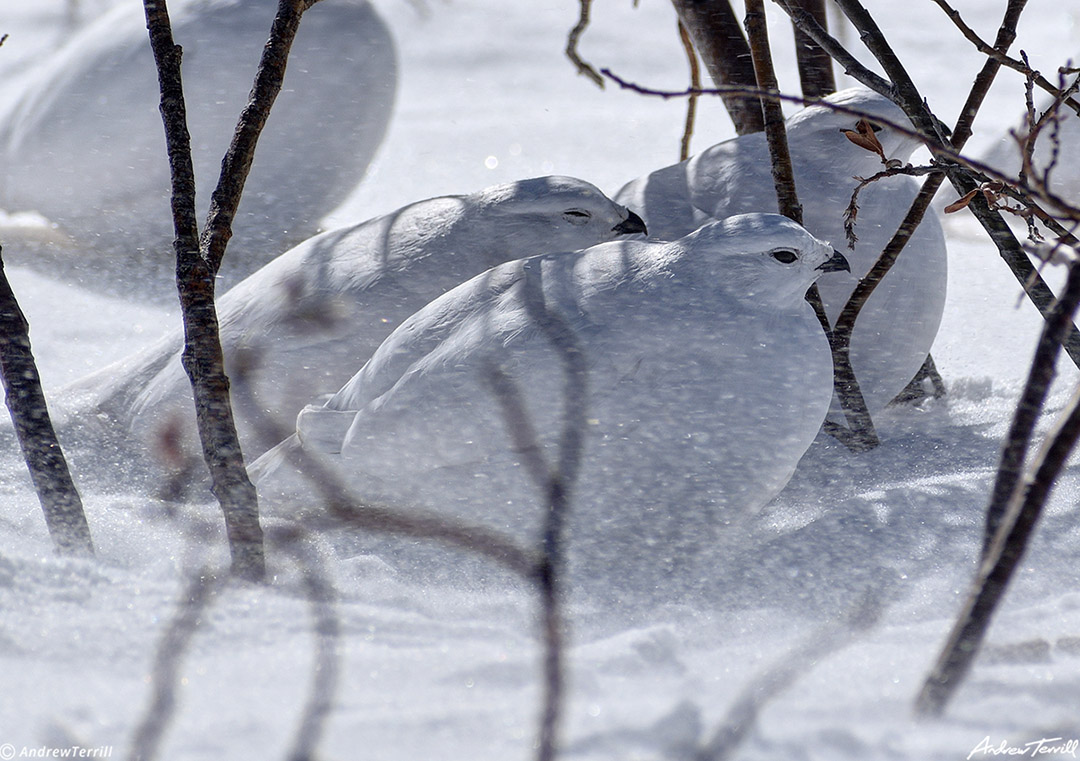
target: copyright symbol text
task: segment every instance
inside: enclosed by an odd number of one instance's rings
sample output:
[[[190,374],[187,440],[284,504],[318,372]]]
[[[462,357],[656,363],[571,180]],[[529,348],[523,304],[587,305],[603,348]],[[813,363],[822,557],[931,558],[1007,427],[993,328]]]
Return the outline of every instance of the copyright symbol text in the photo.
[[[0,760],[7,761],[14,758],[16,754],[15,747],[9,743],[0,745]]]

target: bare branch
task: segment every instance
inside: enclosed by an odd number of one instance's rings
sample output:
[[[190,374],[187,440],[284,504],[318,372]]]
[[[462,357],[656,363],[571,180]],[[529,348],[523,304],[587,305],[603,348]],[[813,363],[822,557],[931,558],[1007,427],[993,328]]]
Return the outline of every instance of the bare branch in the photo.
[[[274,102],[282,86],[289,53],[303,13],[319,0],[279,0],[277,13],[272,24],[269,40],[264,48],[249,99],[239,118],[230,146],[222,162],[222,168],[218,183],[211,196],[207,222],[201,239],[201,249],[212,274],[216,275],[232,232],[231,228],[252,163],[257,143]]]
[[[859,181],[852,193],[850,201],[844,215],[844,226],[848,247],[853,250],[858,240],[855,230],[859,208],[858,197],[863,189],[873,183],[885,178],[900,175],[916,177],[932,174],[944,174],[944,170],[936,166],[925,166],[915,167],[907,164],[907,166],[887,168],[867,178],[860,178],[856,177]]]
[[[332,707],[340,670],[337,648],[340,637],[340,623],[335,610],[335,592],[324,572],[317,554],[303,547],[304,531],[292,529],[271,537],[273,544],[291,554],[301,571],[303,585],[311,610],[313,631],[316,641],[315,656],[313,660],[310,692],[291,749],[286,757],[290,761],[312,761],[316,756],[316,749]]]
[[[815,16],[803,8],[797,0],[774,0],[788,15],[797,29],[811,39],[841,65],[845,73],[871,89],[890,98],[894,97],[893,87],[890,82],[863,65],[820,25]]]
[[[750,51],[738,20],[728,0],[671,0],[681,22],[688,32],[708,71],[715,85],[753,86],[756,82]],[[756,96],[737,97],[748,93],[731,91],[720,94],[738,135],[764,131],[764,126],[760,105]]]
[[[203,455],[211,476],[213,493],[222,506],[235,574],[251,580],[263,579],[266,570],[256,493],[248,479],[232,413],[214,302],[214,279],[217,269],[199,247],[195,207],[195,186],[180,66],[181,50],[173,41],[166,0],[143,0],[161,91],[161,107],[171,170],[177,282],[185,333],[185,348],[181,359],[191,382]],[[228,239],[227,235],[219,242],[222,254]]]
[[[832,57],[808,35],[793,23],[794,41],[802,94],[807,97],[823,97],[835,91],[836,86],[832,68]],[[811,15],[821,28],[827,32],[827,17],[824,0],[794,0],[802,9]]]
[[[539,577],[545,647],[545,702],[541,720],[538,761],[553,761],[557,752],[559,722],[564,688],[563,661],[562,579],[565,571],[564,543],[565,525],[570,503],[570,496],[580,470],[586,425],[588,392],[586,359],[580,341],[568,322],[544,303],[539,270],[526,267],[522,293],[526,312],[560,355],[564,370],[563,419],[556,464],[546,481],[537,483],[545,497],[547,518],[544,529]]]
[[[143,0],[162,92],[162,108],[173,180],[174,225],[176,229],[177,280],[185,328],[184,367],[191,379],[202,451],[211,474],[213,492],[223,507],[235,573],[250,579],[260,579],[266,574],[256,492],[247,475],[229,400],[229,383],[225,373],[214,300],[214,281],[232,233],[231,228],[261,131],[283,81],[287,58],[302,15],[316,0],[280,0],[247,106],[243,110],[222,165],[221,177],[212,195],[206,227],[199,242],[194,209],[194,184],[180,70],[180,48],[174,45],[165,0]]]
[[[770,157],[772,175],[780,213],[798,223],[802,224],[802,208],[797,198],[791,158],[787,142],[783,113],[779,102],[774,97],[763,97],[761,103],[765,130]],[[764,9],[763,0],[746,0],[746,14],[745,23],[758,87],[771,95],[778,92],[778,84],[773,68]]]
[[[990,57],[985,63],[975,80],[955,125],[952,130],[951,143],[956,150],[961,150],[971,135],[973,121],[1000,69],[1000,63]],[[1004,53],[1010,48],[1016,37],[1016,27],[1027,0],[1009,0],[998,31],[995,42],[995,49]]]
[[[991,46],[981,39],[962,19],[960,13],[956,10],[945,0],[933,0],[946,14],[958,29],[976,48],[979,52],[994,60],[1000,66],[1004,66],[1020,73],[1029,78],[1040,88],[1056,97],[1060,96],[1061,90],[1055,86],[1030,67],[1027,61],[1019,61],[1006,55],[1001,49],[999,45]],[[1080,103],[1070,97],[1064,103],[1080,116]]]
[[[678,24],[678,32],[688,60],[690,70],[691,88],[700,88],[701,84],[698,60],[693,44],[685,27],[680,20]],[[690,155],[690,145],[696,117],[697,95],[690,95],[687,102],[687,111],[683,135],[680,146],[680,161],[685,161]]]
[[[23,456],[31,476],[50,536],[57,552],[70,555],[93,555],[94,549],[83,506],[52,424],[29,338],[29,325],[10,286],[0,254],[0,367],[6,402]]]
[[[405,506],[397,508],[360,499],[350,491],[339,476],[300,446],[287,449],[289,464],[309,482],[327,509],[325,520],[310,518],[305,525],[312,530],[349,529],[435,540],[445,545],[484,557],[527,581],[535,581],[539,562],[537,555],[519,546],[512,538],[482,525],[450,520],[436,513]],[[292,432],[268,417],[255,401],[247,377],[240,373],[235,379],[233,396],[252,422],[258,436],[265,441],[281,442],[291,436]]]
[[[568,35],[567,45],[565,52],[567,56],[576,66],[579,74],[585,75],[602,89],[605,87],[605,81],[596,71],[594,67],[582,59],[577,51],[578,44],[580,37],[588,26],[590,19],[591,0],[580,0],[580,13],[578,22],[571,30]]]
[[[1074,262],[1053,320],[1046,321],[1026,385],[1011,426],[988,511],[989,544],[985,546],[978,570],[962,611],[933,669],[924,684],[916,703],[916,712],[922,716],[939,716],[969,670],[988,629],[992,617],[1023,554],[1053,485],[1080,435],[1080,386],[1075,392],[1032,465],[1033,475],[1024,481],[1020,477],[1023,460],[1035,423],[1046,397],[1065,324],[1069,324],[1080,301],[1080,263]]]

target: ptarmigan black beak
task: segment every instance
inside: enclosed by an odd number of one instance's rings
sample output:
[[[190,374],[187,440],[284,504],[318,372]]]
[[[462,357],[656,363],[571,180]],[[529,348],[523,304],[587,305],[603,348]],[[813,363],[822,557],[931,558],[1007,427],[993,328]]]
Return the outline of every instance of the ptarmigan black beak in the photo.
[[[612,228],[613,232],[621,235],[638,233],[647,234],[647,229],[643,219],[632,211],[628,210],[628,217],[623,221]]]
[[[845,271],[850,272],[850,266],[846,257],[837,250],[833,248],[833,256],[828,260],[817,267],[816,269],[825,272]]]

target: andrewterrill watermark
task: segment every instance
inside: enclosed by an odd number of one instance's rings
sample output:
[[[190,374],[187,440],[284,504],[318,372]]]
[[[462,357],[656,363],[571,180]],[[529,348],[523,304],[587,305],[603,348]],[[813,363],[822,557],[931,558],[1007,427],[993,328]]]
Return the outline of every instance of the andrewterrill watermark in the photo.
[[[26,746],[18,747],[9,743],[0,744],[0,761],[10,761],[14,759],[30,758],[43,759],[100,759],[113,758],[113,745],[89,747],[77,745],[61,746]]]
[[[1061,737],[1042,738],[1022,743],[1015,743],[1005,740],[995,741],[990,736],[986,736],[974,747],[967,757],[967,761],[978,758],[984,758],[1000,756],[1021,757],[1049,757],[1054,756],[1061,757],[1066,756],[1074,758],[1078,757],[1077,753],[1080,748],[1080,739],[1068,739]]]

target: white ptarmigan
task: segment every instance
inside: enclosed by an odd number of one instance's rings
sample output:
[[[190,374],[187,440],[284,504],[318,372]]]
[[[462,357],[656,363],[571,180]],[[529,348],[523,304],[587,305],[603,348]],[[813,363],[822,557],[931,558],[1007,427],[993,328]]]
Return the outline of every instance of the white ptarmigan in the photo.
[[[159,105],[159,87],[141,2],[123,2],[77,33],[24,79],[18,98],[0,107],[0,206],[10,211],[35,210],[57,225],[71,243],[46,246],[25,263],[46,260],[51,277],[61,272],[90,290],[175,299],[169,169]],[[386,130],[396,90],[396,59],[389,29],[366,0],[324,0],[305,13],[292,48],[284,84],[261,136],[221,274],[223,289],[318,230],[319,220],[335,208],[360,181]],[[187,122],[191,134],[200,224],[203,220],[237,121],[246,103],[275,12],[275,4],[232,0],[180,0],[169,4],[174,37],[182,49]]]
[[[255,401],[263,413],[291,426],[298,412],[307,404],[335,393],[402,320],[454,286],[500,263],[550,251],[576,250],[646,230],[639,217],[585,181],[567,177],[549,176],[493,186],[469,195],[437,197],[411,204],[388,215],[309,238],[244,280],[219,299],[218,312],[227,373],[234,379],[244,368]],[[190,451],[198,452],[190,385],[181,364],[182,334],[176,330],[148,348],[72,384],[63,392],[80,414],[148,446],[159,439],[163,424],[181,428]],[[238,409],[238,426],[247,456],[260,454],[252,422]]]
[[[859,118],[814,104],[791,116],[786,124],[796,186],[807,231],[845,251],[855,278],[830,278],[818,285],[828,316],[834,322],[860,278],[864,277],[898,227],[919,190],[919,183],[907,176],[896,176],[875,182],[862,190],[856,228],[858,242],[853,252],[846,249],[843,215],[860,177],[870,177],[884,168],[878,155],[851,143],[842,132],[855,129]],[[931,348],[943,314],[946,292],[946,246],[940,220],[929,211],[885,279],[881,282],[860,314],[851,341],[851,361],[871,413],[881,409],[893,399],[917,373]],[[681,163],[662,168],[623,187],[615,199],[640,211],[653,237],[670,240],[684,235],[709,220],[752,211],[776,211],[777,203],[765,134],[755,133],[722,142]],[[823,101],[867,114],[872,124],[875,116],[903,126],[909,123],[902,110],[882,95],[856,87],[829,95]],[[886,156],[906,163],[920,143],[883,125],[873,124]]]
[[[604,576],[661,578],[691,558],[719,529],[754,513],[784,486],[825,418],[832,392],[831,356],[825,337],[803,294],[825,272],[848,268],[844,257],[788,219],[774,214],[750,214],[712,223],[675,242],[629,240],[607,243],[573,254],[546,255],[500,265],[445,294],[405,321],[346,385],[324,405],[304,408],[294,435],[251,466],[263,503],[280,516],[312,501],[291,502],[304,483],[287,462],[297,446],[334,464],[362,498],[421,505],[511,531],[523,539],[537,537],[543,510],[519,452],[514,452],[500,405],[485,377],[496,367],[519,387],[542,453],[551,462],[562,425],[564,377],[558,353],[539,325],[537,313],[553,314],[570,326],[587,367],[587,382],[573,394],[586,394],[584,457],[567,533],[578,570],[602,566]]]

